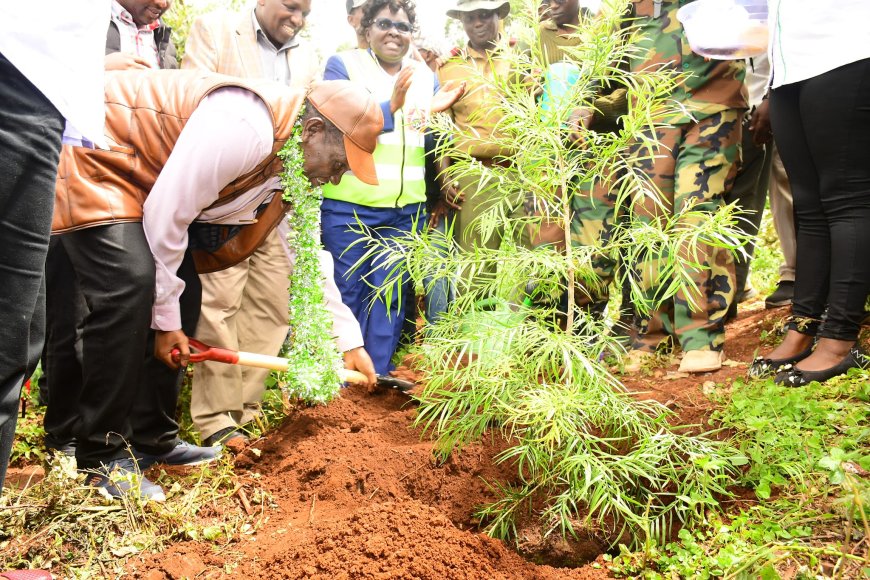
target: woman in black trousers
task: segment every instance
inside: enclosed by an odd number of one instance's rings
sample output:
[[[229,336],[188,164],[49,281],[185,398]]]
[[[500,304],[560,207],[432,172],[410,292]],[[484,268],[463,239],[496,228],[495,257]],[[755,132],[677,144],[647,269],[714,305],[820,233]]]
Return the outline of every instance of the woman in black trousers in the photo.
[[[797,71],[788,70],[800,55],[790,59],[789,51],[798,47],[794,31],[790,39],[785,26],[800,29],[802,22],[792,13],[773,38],[774,57],[779,56],[782,73],[778,85],[776,69],[770,99],[770,113],[775,140],[792,187],[797,235],[797,262],[793,310],[786,337],[771,353],[754,361],[749,374],[759,376],[778,370],[776,382],[790,386],[798,386],[844,374],[850,369],[870,363],[857,341],[865,304],[870,288],[870,57],[870,41],[859,40],[867,37],[866,31],[845,29],[831,30],[842,38],[854,33],[860,45],[851,49],[840,46],[836,55],[823,51],[810,62],[805,59],[796,65]],[[821,68],[823,72],[792,82],[787,82],[804,71],[815,72]],[[837,41],[831,36],[829,46],[838,47]],[[870,13],[870,9],[860,6],[858,10]],[[820,33],[817,20],[814,32]],[[783,3],[780,12],[788,12]]]

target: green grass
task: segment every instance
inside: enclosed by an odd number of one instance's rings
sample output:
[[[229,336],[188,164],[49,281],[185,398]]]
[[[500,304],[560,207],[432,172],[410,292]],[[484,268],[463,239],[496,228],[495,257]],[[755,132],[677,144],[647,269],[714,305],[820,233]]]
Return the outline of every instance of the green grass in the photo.
[[[719,385],[711,398],[718,404],[710,426],[731,434],[730,441],[748,460],[737,481],[755,496],[734,503],[723,513],[709,512],[702,524],[681,530],[674,542],[633,552],[623,548],[616,557],[609,557],[611,570],[618,576],[654,579],[675,578],[744,578],[779,579],[786,570],[793,577],[809,579],[824,576],[847,578],[870,577],[870,420],[870,370],[852,370],[847,376],[797,389],[778,387],[770,379],[757,381],[737,380],[727,386]],[[776,237],[771,238],[770,216],[766,216],[752,268],[755,287],[765,293],[776,285],[781,257]],[[777,333],[763,329],[759,340],[775,341]]]
[[[814,385],[794,390],[773,385],[772,381],[738,382],[717,392],[716,398],[721,405],[712,422],[733,432],[732,443],[750,459],[741,473],[740,484],[754,491],[758,501],[746,500],[736,503],[723,514],[711,512],[701,525],[680,530],[678,540],[640,553],[624,550],[612,561],[612,570],[618,575],[653,579],[679,577],[708,578],[780,578],[781,569],[799,569],[806,579],[820,574],[856,578],[870,571],[867,543],[870,539],[870,416],[870,371],[853,371],[850,375],[824,385]]]

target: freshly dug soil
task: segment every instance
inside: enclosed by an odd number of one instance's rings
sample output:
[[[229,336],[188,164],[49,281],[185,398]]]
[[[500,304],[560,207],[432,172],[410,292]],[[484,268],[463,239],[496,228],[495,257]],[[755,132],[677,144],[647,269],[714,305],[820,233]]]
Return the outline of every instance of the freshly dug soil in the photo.
[[[150,580],[196,578],[440,579],[486,578],[507,579],[580,579],[609,577],[602,561],[592,562],[607,546],[592,533],[568,546],[549,545],[532,531],[521,531],[519,542],[526,555],[549,552],[548,562],[591,562],[578,568],[557,568],[530,562],[504,543],[481,534],[473,515],[475,508],[495,499],[486,481],[513,482],[516,473],[509,465],[495,465],[493,458],[505,447],[502,441],[486,441],[470,446],[441,465],[433,460],[433,444],[421,431],[410,427],[417,411],[409,396],[387,389],[368,395],[362,388],[349,388],[329,406],[304,409],[289,418],[281,428],[247,450],[237,457],[237,471],[259,473],[258,484],[269,492],[276,507],[266,510],[267,519],[257,533],[220,548],[211,543],[182,542],[158,554],[143,555],[128,562],[129,573]],[[676,367],[661,368],[646,376],[625,377],[626,385],[641,398],[655,398],[675,411],[675,423],[697,423],[696,432],[710,429],[705,424],[712,407],[704,395],[705,383],[720,383],[745,374],[745,364],[731,365],[716,373],[689,377],[675,376]],[[759,326],[782,314],[757,311],[745,314],[729,326],[727,358],[746,363],[758,346]]]
[[[417,409],[408,396],[391,389],[368,395],[362,388],[349,388],[329,406],[305,409],[288,419],[282,428],[255,444],[237,458],[237,469],[260,472],[259,484],[269,491],[277,508],[267,512],[269,520],[258,533],[220,552],[208,543],[183,542],[165,551],[130,562],[131,573],[151,579],[192,577],[321,578],[417,578],[421,579],[468,578],[607,578],[601,569],[559,569],[530,563],[504,544],[479,532],[473,516],[475,508],[495,498],[485,481],[511,481],[515,474],[509,466],[495,466],[493,459],[504,444],[489,441],[470,446],[441,465],[433,459],[432,443],[411,425]],[[592,559],[605,548],[592,537],[580,550]]]

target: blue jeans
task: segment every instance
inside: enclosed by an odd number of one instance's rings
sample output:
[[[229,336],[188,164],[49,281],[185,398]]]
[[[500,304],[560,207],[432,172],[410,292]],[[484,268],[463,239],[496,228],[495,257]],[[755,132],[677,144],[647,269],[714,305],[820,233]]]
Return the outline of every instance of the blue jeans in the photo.
[[[0,487],[4,481],[16,426],[20,393],[23,383],[35,367],[42,349],[45,311],[44,268],[48,247],[64,119],[54,106],[0,53],[0,181],[0,304]]]
[[[453,299],[453,288],[449,277],[437,276],[435,277],[427,277],[424,281],[426,317],[427,324],[434,324],[447,310],[450,303]],[[446,232],[447,221],[452,219],[452,215],[442,217],[435,229],[443,234]],[[450,252],[450,248],[447,246],[437,248],[439,255],[445,255]],[[449,243],[446,239],[444,243]]]
[[[384,239],[395,238],[403,233],[422,228],[425,220],[425,209],[423,204],[412,204],[399,208],[377,208],[324,198],[321,209],[322,239],[325,248],[333,257],[335,265],[334,274],[335,282],[341,293],[343,302],[350,308],[360,325],[365,347],[372,359],[377,373],[384,374],[392,369],[391,360],[398,343],[405,316],[408,293],[404,287],[399,300],[399,291],[394,291],[388,305],[382,298],[373,300],[372,287],[382,287],[391,272],[382,266],[377,256],[364,258],[368,247],[363,243],[351,246],[361,236],[349,230],[357,224],[357,218]],[[401,280],[403,287],[408,278],[404,275]],[[352,271],[357,262],[361,263]]]

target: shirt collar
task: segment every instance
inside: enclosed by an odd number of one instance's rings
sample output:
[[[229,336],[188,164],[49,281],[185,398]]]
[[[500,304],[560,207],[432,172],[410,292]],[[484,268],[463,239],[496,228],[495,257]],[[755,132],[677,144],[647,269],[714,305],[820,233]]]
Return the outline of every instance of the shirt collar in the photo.
[[[501,52],[502,48],[500,44],[502,41],[502,37],[500,34],[496,42],[496,46],[494,50],[489,52],[485,51],[486,50],[482,51],[472,47],[470,44],[466,44],[465,49],[468,55],[474,58],[479,58],[486,59],[490,54],[495,55]]]
[[[559,35],[564,36],[567,34],[574,34],[579,30],[579,26],[582,26],[582,20],[586,14],[581,6],[580,20],[581,18],[581,24],[577,26],[569,25],[567,28],[571,31],[567,33],[561,33],[558,26],[552,19],[548,19],[542,23],[542,27],[547,30],[553,31],[558,33]]]
[[[141,32],[152,32],[160,26],[160,21],[158,20],[149,25],[137,26],[131,14],[116,0],[112,0],[112,17],[133,27],[134,27]]]
[[[253,24],[256,36],[262,39],[269,44],[274,47],[274,45],[263,30],[256,16],[255,8],[251,14]],[[298,34],[286,42],[279,48],[275,49],[279,52],[295,48],[299,45]]]
[[[551,19],[547,19],[542,23],[542,27],[548,30],[556,31],[559,29],[558,28],[555,22]]]

